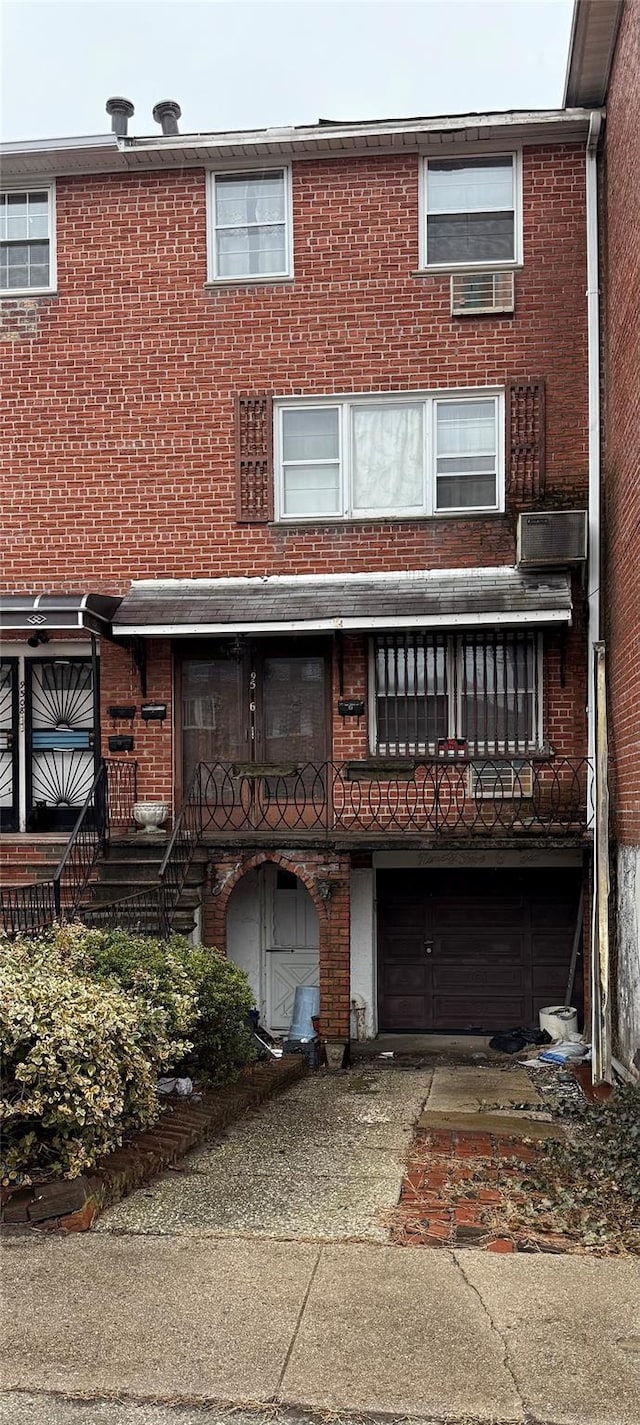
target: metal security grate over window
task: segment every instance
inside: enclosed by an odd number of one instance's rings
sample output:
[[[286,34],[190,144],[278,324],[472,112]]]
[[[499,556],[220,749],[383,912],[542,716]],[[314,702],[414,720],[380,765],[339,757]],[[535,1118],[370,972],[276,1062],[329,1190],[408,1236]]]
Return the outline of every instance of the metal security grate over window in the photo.
[[[542,659],[540,635],[485,631],[459,634],[405,634],[379,635],[374,642],[372,663],[374,720],[371,750],[381,755],[434,755],[445,753],[474,756],[527,752],[542,747]]]

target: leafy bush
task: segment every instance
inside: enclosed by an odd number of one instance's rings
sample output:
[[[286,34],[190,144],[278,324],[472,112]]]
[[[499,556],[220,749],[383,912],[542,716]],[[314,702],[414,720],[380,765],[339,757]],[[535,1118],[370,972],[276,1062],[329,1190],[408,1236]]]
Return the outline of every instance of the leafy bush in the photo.
[[[87,973],[97,980],[116,983],[122,988],[138,997],[153,1011],[162,1010],[167,1034],[171,1044],[168,1062],[174,1068],[185,1053],[185,1039],[192,1041],[200,1010],[198,982],[189,966],[187,956],[190,946],[186,940],[177,936],[165,941],[148,937],[133,936],[123,931],[108,932],[87,930],[81,934],[79,952]]]
[[[72,1178],[120,1142],[126,1129],[149,1125],[158,1118],[157,1076],[177,1052],[185,1053],[190,1041],[169,1036],[167,1011],[140,996],[124,992],[114,983],[98,983],[86,974],[81,931],[64,927],[37,939],[0,940],[0,1036],[4,1047],[0,1107],[3,1124],[3,1175],[8,1181],[58,1173]]]
[[[3,1122],[4,1172],[9,1178],[46,1173],[74,1176],[119,1143],[127,1130],[153,1123],[160,1114],[155,1085],[161,1072],[183,1064],[191,1050],[198,1078],[220,1083],[254,1055],[245,1020],[254,1000],[245,975],[215,949],[194,948],[181,936],[165,941],[74,926],[59,926],[39,938],[0,939],[0,1036],[5,1046],[0,1106]]]
[[[195,1057],[199,1069],[210,1081],[218,1082],[227,1077],[234,1064],[245,1063],[255,1058],[255,1045],[247,1024],[247,1016],[255,1001],[244,973],[215,948],[185,946],[184,962],[193,978],[197,988],[199,1014],[192,1033]]]
[[[166,1012],[169,1032],[177,1039],[187,1031],[192,1042],[193,1053],[191,1063],[200,1077],[217,1082],[229,1077],[235,1065],[253,1059],[253,1040],[246,1026],[248,1012],[253,1007],[254,999],[245,974],[215,948],[193,947],[184,937],[174,936],[167,941],[131,936],[124,932],[86,932],[82,948],[91,974],[102,979],[114,979],[124,988],[143,997]]]

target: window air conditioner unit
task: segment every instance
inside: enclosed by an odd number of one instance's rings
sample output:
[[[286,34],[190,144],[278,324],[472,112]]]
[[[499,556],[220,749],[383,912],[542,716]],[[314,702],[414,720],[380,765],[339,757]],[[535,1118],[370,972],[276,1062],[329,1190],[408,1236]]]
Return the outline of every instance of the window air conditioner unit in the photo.
[[[514,311],[514,275],[512,271],[455,274],[451,276],[451,315],[456,316],[471,316],[493,313],[510,313]]]
[[[517,537],[517,562],[522,567],[533,567],[574,564],[587,559],[587,537],[588,531],[586,511],[570,511],[566,512],[537,512],[519,514]]]

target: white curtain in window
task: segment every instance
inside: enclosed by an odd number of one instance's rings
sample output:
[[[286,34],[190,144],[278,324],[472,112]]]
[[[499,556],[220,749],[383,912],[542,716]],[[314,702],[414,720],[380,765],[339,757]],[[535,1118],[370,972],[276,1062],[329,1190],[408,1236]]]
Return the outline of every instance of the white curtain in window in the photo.
[[[423,409],[420,405],[354,406],[352,413],[352,497],[354,510],[422,508],[424,501]]]

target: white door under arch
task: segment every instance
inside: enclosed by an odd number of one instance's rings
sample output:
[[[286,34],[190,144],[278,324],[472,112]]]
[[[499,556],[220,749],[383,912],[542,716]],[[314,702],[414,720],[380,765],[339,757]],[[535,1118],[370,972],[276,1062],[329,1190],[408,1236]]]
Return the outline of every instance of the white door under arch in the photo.
[[[265,1018],[271,1032],[278,1035],[286,1033],[292,1020],[295,991],[298,986],[317,986],[319,982],[319,927],[316,909],[303,883],[291,873],[274,865],[265,865],[264,870],[265,906],[264,930],[265,988]]]
[[[233,891],[227,913],[227,954],[246,973],[264,1024],[275,1035],[285,1035],[292,1021],[295,991],[298,986],[317,986],[319,982],[319,927],[317,913],[304,884],[292,874],[270,862],[246,874]]]

